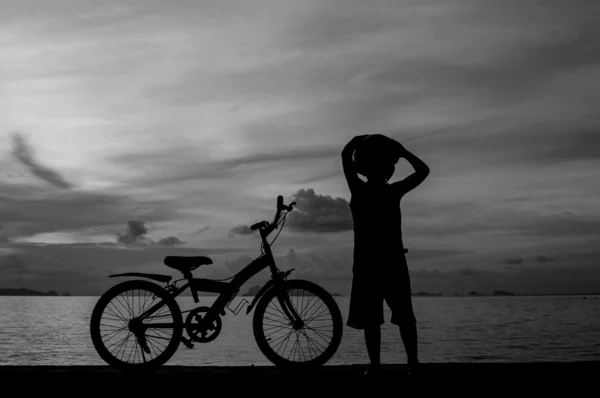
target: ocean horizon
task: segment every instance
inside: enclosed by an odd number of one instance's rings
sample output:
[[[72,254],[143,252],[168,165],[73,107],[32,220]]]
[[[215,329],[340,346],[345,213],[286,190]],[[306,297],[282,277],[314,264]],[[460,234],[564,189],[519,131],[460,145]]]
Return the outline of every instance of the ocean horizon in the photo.
[[[565,296],[545,295],[541,296],[418,296],[413,299],[419,334],[419,355],[422,362],[519,362],[600,360],[600,295],[573,295]],[[89,320],[98,296],[46,297],[4,296],[0,298],[0,318],[4,320],[0,337],[0,365],[30,366],[41,365],[106,365],[95,351],[90,338]],[[236,316],[228,310],[223,319],[223,328],[216,340],[206,344],[196,344],[193,350],[182,345],[166,365],[204,366],[231,366],[272,365],[260,351],[254,339],[251,322],[254,311],[247,315],[244,307]],[[344,333],[340,347],[328,365],[366,364],[368,360],[362,331],[344,326]],[[390,323],[390,310],[385,306],[385,323],[382,327],[382,363],[405,363],[406,357],[398,328]],[[211,305],[215,297],[203,296],[196,305],[191,297],[184,296],[177,299],[183,312],[200,305]],[[336,298],[345,324],[347,317],[349,297]],[[237,297],[230,305],[231,310],[235,307],[249,297]]]

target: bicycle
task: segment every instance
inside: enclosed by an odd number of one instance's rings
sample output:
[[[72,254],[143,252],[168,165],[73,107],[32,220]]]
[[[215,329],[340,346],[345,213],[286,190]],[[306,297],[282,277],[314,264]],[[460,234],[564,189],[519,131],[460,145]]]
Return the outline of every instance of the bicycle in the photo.
[[[147,369],[160,367],[174,355],[180,344],[193,349],[194,342],[207,343],[216,339],[222,328],[221,316],[225,315],[226,307],[237,315],[240,306],[249,303],[245,299],[232,311],[229,306],[244,284],[252,277],[269,266],[272,276],[259,291],[247,308],[246,315],[255,307],[252,325],[254,337],[259,348],[269,361],[278,366],[296,368],[316,367],[325,364],[336,352],[341,342],[343,326],[341,312],[332,295],[314,282],[298,279],[287,280],[293,269],[283,272],[277,268],[271,249],[281,230],[271,243],[266,242],[268,235],[278,228],[280,221],[284,225],[287,214],[293,210],[294,202],[285,206],[281,194],[277,199],[277,210],[273,223],[262,221],[254,224],[249,228],[253,231],[258,229],[261,237],[261,254],[231,278],[224,280],[194,278],[191,272],[200,266],[212,264],[212,258],[201,256],[189,257],[167,256],[164,260],[165,265],[181,272],[184,277],[171,283],[172,276],[134,272],[110,275],[109,277],[139,277],[166,284],[165,288],[154,282],[139,279],[122,282],[107,290],[98,300],[93,310],[90,323],[91,339],[98,354],[107,363],[115,368],[130,369]],[[210,307],[200,306],[190,310],[184,323],[182,312],[175,298],[190,287],[194,303],[198,303],[198,292],[220,293]],[[285,352],[294,336],[291,352],[286,357]],[[129,345],[133,345],[133,351],[127,356],[124,352]],[[308,349],[300,348],[300,342],[306,342]],[[188,281],[182,286],[177,288],[177,283],[183,280]],[[110,322],[126,322],[114,327]],[[302,309],[298,309],[299,304],[307,304]],[[275,316],[282,316],[283,320],[275,320]],[[108,338],[108,343],[103,342],[103,338]],[[188,337],[183,336],[184,329]]]

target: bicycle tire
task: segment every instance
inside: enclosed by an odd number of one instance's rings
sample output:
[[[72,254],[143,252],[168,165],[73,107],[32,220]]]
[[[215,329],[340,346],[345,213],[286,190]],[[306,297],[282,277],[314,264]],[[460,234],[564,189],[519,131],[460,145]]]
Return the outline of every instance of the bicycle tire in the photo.
[[[108,290],[100,297],[93,310],[90,322],[90,334],[94,347],[101,358],[108,364],[113,367],[125,370],[141,370],[154,369],[159,367],[168,361],[176,352],[181,341],[183,330],[183,326],[175,326],[173,329],[173,334],[165,350],[154,358],[146,362],[134,363],[128,363],[118,358],[110,352],[102,340],[101,325],[102,316],[104,311],[113,299],[126,292],[138,290],[150,292],[164,302],[173,316],[173,322],[177,325],[183,325],[182,316],[181,311],[178,304],[168,293],[165,289],[151,282],[138,280],[126,281],[114,286]],[[145,354],[141,354],[144,359]]]
[[[258,347],[268,360],[277,366],[291,368],[304,368],[317,367],[323,365],[331,359],[339,347],[343,333],[343,322],[341,313],[338,305],[332,295],[319,285],[309,281],[296,279],[285,281],[281,288],[274,287],[268,290],[260,300],[256,307],[253,319],[253,330]],[[331,340],[327,343],[327,347],[321,354],[314,358],[303,362],[296,362],[284,357],[270,345],[264,329],[265,321],[268,307],[272,300],[276,299],[277,295],[282,288],[287,291],[296,289],[308,291],[320,299],[330,312],[333,324]],[[309,348],[310,353],[310,345],[308,336],[305,335]]]

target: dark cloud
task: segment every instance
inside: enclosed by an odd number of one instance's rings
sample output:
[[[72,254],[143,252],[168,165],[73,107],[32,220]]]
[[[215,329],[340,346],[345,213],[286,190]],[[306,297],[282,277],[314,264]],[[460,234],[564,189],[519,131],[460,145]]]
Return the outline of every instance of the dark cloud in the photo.
[[[142,248],[115,243],[109,244],[86,244],[11,244],[9,248],[18,250],[19,254],[12,257],[0,255],[0,271],[3,287],[24,287],[44,291],[52,290],[84,295],[99,295],[115,283],[116,279],[110,279],[107,275],[125,272],[137,271],[182,276],[176,271],[166,266],[162,263],[166,256],[206,256],[210,257],[226,255],[246,250],[238,247],[202,248],[169,247],[156,245]],[[214,268],[203,266],[194,272],[196,277],[206,277]]]
[[[229,237],[233,237],[236,235],[244,236],[248,235],[252,235],[256,233],[256,231],[252,231],[248,225],[237,225],[230,230]]]
[[[591,22],[574,28],[562,37],[558,37],[551,41],[532,44],[518,45],[505,50],[502,57],[479,65],[470,65],[441,61],[435,62],[423,59],[394,61],[387,65],[383,64],[378,67],[378,71],[365,77],[360,83],[373,88],[401,86],[408,82],[419,87],[418,98],[433,97],[450,97],[474,96],[495,105],[514,104],[540,95],[553,80],[568,72],[575,72],[582,68],[600,64],[600,53],[595,50],[600,43],[600,28],[597,23]],[[415,99],[415,93],[409,94]]]
[[[553,120],[551,115],[562,110],[551,107],[547,109],[549,115],[548,120],[516,126],[508,119],[486,119],[475,124],[449,128],[440,134],[424,135],[418,142],[418,151],[426,156],[434,158],[438,155],[451,153],[460,156],[469,157],[471,162],[477,162],[488,168],[493,166],[510,167],[551,166],[566,162],[595,161],[600,153],[600,122],[585,115],[585,110],[579,117],[579,121],[572,118],[565,118],[561,121]],[[392,136],[402,141],[402,137]]]
[[[554,261],[554,259],[550,257],[543,255],[542,255],[535,257],[535,259],[538,262],[549,262]]]
[[[321,159],[326,159],[339,155],[340,150],[337,146],[325,147],[321,146],[306,148],[286,148],[268,152],[256,152],[241,156],[223,160],[202,161],[204,153],[197,150],[195,146],[191,144],[186,146],[176,146],[147,151],[110,156],[111,162],[127,166],[133,166],[137,169],[143,171],[143,175],[137,176],[130,182],[144,186],[154,186],[178,182],[198,180],[211,180],[220,181],[228,179],[242,178],[246,175],[253,175],[262,170],[272,170],[275,164],[294,165]],[[259,125],[249,124],[244,126],[246,131],[257,131],[264,132],[264,128],[260,128],[265,122],[260,121]],[[273,131],[277,130],[280,135],[284,126],[275,124],[271,125]]]
[[[194,232],[189,234],[191,236],[200,234],[208,230],[209,228],[210,230],[210,226],[206,226],[202,228],[197,231]]]
[[[407,259],[416,261],[421,260],[438,258],[442,258],[459,255],[471,253],[472,252],[468,250],[456,249],[434,249],[408,248]]]
[[[467,277],[472,276],[481,275],[481,271],[474,269],[468,268],[464,268],[459,270],[458,271],[459,275]]]
[[[521,236],[526,237],[551,238],[594,238],[599,236],[600,226],[600,217],[594,214],[588,215],[578,215],[569,211],[565,211],[553,214],[541,214],[537,211],[528,211],[516,210],[509,207],[511,200],[505,202],[500,200],[498,206],[481,202],[467,201],[455,204],[449,203],[447,207],[426,201],[410,203],[410,211],[406,211],[403,220],[403,230],[412,236],[416,236],[439,238],[478,233],[489,233],[497,236],[513,238]],[[539,198],[530,198],[525,201],[535,203]],[[443,219],[443,221],[432,223],[433,218]]]
[[[313,232],[317,233],[349,231],[353,229],[353,222],[348,201],[343,198],[334,198],[328,195],[317,195],[313,189],[301,189],[292,196],[292,201],[297,202],[294,209],[287,217],[286,224],[291,231],[300,232]]]
[[[181,241],[179,238],[172,236],[169,237],[160,239],[156,244],[160,246],[166,246],[170,247],[179,246],[185,244],[186,242]]]
[[[219,268],[213,268],[211,272],[205,277],[208,279],[219,280],[223,280],[228,279],[232,277],[232,273],[230,272],[225,271]]]
[[[129,246],[142,246],[146,247],[155,246],[159,246],[172,247],[182,245],[185,243],[178,238],[173,236],[161,239],[157,242],[154,241],[146,236],[148,232],[148,228],[143,221],[135,220],[129,220],[127,223],[127,229],[125,233],[117,233],[117,243],[123,244]]]
[[[13,274],[20,275],[28,273],[28,269],[26,265],[25,261],[18,256],[13,254],[7,256],[1,269],[4,271],[3,273]]]
[[[478,292],[490,294],[497,290],[502,290],[520,294],[580,293],[600,292],[600,268],[591,266],[581,267],[564,266],[555,268],[515,268],[510,271],[498,271],[471,269],[462,269],[447,271],[433,269],[411,270],[411,280],[414,291],[441,292],[445,294],[451,294],[455,293],[465,295],[474,290]]]
[[[67,190],[59,193],[42,188],[4,184],[0,184],[2,191],[0,195],[0,217],[3,227],[0,231],[0,237],[4,239],[50,232],[79,230],[92,227],[106,229],[112,228],[138,212],[143,213],[147,221],[157,221],[172,220],[178,217],[177,211],[171,210],[172,204],[167,201],[153,200],[141,200],[135,201],[123,195],[116,194]]]
[[[513,258],[509,258],[502,260],[502,263],[512,265],[519,265],[523,264],[524,260],[524,259],[520,257],[517,257]]]
[[[301,273],[308,273],[311,271],[316,271],[317,266],[313,262],[305,260],[297,255],[294,249],[289,249],[284,258],[286,262],[289,267],[294,269]]]
[[[248,256],[242,256],[232,261],[225,261],[226,268],[233,274],[237,273],[252,262],[254,259]]]
[[[56,187],[64,189],[69,189],[73,187],[73,185],[67,181],[57,172],[41,164],[35,159],[35,155],[33,149],[22,134],[18,133],[13,133],[12,139],[13,149],[13,154],[23,165],[27,166],[32,173],[41,179],[51,184]]]
[[[543,216],[539,216],[533,215],[519,222],[514,219],[514,234],[519,235],[525,235],[543,237],[598,237],[600,234],[600,216],[592,215],[578,216],[562,213],[557,215]]]
[[[131,220],[127,222],[127,231],[122,234],[117,232],[117,242],[127,245],[134,245],[147,246],[151,245],[151,241],[145,236],[147,234],[148,230],[143,221]]]

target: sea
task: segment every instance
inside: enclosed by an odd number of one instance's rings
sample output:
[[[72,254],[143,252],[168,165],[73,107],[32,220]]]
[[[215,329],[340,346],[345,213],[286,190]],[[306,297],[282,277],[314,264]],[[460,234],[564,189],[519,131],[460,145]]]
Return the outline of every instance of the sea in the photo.
[[[581,361],[600,360],[600,295],[570,296],[447,297],[413,297],[413,304],[418,323],[420,361],[424,363],[459,362],[502,362]],[[0,297],[0,365],[106,365],[96,352],[91,342],[89,322],[92,311],[99,297]],[[247,315],[245,308],[236,315],[229,311],[222,319],[223,325],[221,333],[214,341],[189,349],[182,345],[166,365],[205,366],[227,366],[272,365],[261,352],[256,344],[252,330],[252,318],[254,311]],[[345,326],[340,348],[326,365],[357,364],[368,364],[363,332]],[[398,328],[390,323],[390,310],[385,306],[385,323],[382,327],[381,359],[384,364],[406,363],[406,356]],[[210,306],[215,297],[200,297],[200,303],[196,305],[191,297],[178,297],[181,310],[189,310],[198,305]],[[349,303],[349,297],[335,297],[346,323]],[[232,309],[245,298],[237,297],[230,305]]]

